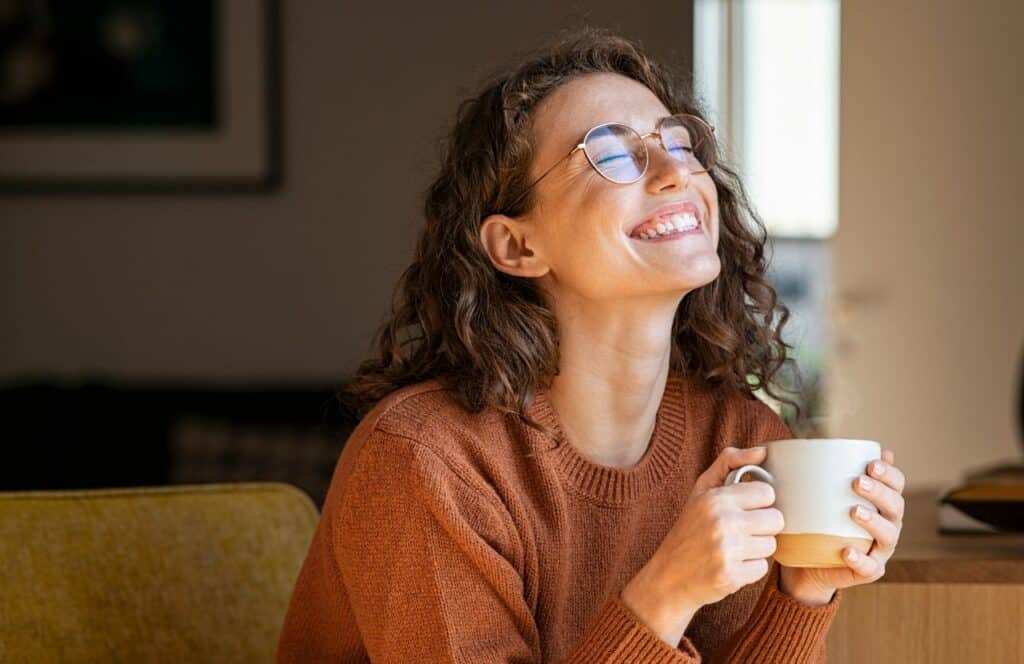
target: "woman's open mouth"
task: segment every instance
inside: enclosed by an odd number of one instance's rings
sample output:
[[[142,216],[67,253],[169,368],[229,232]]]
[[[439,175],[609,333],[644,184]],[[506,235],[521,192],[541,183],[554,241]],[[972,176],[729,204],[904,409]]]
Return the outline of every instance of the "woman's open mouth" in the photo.
[[[702,233],[702,224],[696,216],[687,211],[661,217],[640,227],[629,236],[631,239],[656,242],[669,240]]]

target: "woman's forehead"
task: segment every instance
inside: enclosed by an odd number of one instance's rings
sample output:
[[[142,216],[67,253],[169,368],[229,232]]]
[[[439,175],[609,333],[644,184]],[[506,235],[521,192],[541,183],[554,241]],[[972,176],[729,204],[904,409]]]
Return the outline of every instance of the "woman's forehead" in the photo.
[[[669,114],[668,110],[651,90],[638,81],[617,74],[601,73],[586,75],[564,84],[554,91],[538,105],[534,118],[534,136],[539,152],[548,147],[575,144],[593,126],[607,122],[621,122],[629,125],[642,133],[653,131],[659,119]]]

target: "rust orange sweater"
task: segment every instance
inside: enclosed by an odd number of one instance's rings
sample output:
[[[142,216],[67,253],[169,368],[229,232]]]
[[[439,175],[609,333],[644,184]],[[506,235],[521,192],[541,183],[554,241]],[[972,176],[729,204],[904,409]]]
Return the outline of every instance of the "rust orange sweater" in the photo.
[[[649,559],[675,521],[695,481],[726,446],[746,447],[792,436],[784,422],[765,403],[714,389],[697,379],[672,372],[667,383],[648,450],[638,464],[628,469],[603,466],[586,459],[566,440],[546,391],[540,391],[530,407],[531,416],[559,432],[556,441],[490,410],[473,415],[460,408],[437,380],[409,386],[389,395],[366,416],[351,435],[338,462],[319,523],[293,592],[276,653],[277,662],[539,662],[786,662],[823,662],[825,638],[844,591],[837,591],[828,605],[807,606],[778,588],[778,564],[773,561],[767,576],[696,612],[677,648],[663,641],[621,602],[620,590]]]

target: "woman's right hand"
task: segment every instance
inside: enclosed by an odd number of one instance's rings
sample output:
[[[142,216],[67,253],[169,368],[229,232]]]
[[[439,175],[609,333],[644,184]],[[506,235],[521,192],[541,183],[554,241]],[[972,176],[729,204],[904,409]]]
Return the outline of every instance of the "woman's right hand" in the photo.
[[[769,571],[769,558],[777,550],[775,537],[784,527],[782,511],[770,506],[776,501],[773,487],[765,481],[751,481],[723,486],[726,477],[732,470],[748,464],[760,464],[765,458],[767,449],[761,446],[742,449],[728,446],[697,480],[676,521],[651,558],[623,590],[622,599],[636,614],[673,646],[677,645],[694,614],[701,606],[716,602],[745,586],[759,580]]]

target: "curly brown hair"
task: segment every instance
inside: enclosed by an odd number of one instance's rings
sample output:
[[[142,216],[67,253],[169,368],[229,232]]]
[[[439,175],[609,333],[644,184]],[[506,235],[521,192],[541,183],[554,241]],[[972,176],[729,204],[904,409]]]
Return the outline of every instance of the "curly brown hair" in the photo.
[[[445,141],[440,172],[425,194],[425,224],[419,236],[413,260],[396,285],[389,316],[374,335],[378,355],[363,362],[342,394],[361,417],[386,395],[403,386],[435,378],[451,389],[459,404],[473,414],[489,406],[536,429],[553,434],[526,414],[536,389],[548,386],[559,368],[558,324],[535,279],[511,276],[494,268],[479,238],[480,222],[491,213],[519,216],[534,206],[534,190],[526,192],[533,149],[531,114],[541,100],[566,82],[590,73],[609,72],[632,78],[648,87],[671,112],[704,116],[693,97],[689,76],[676,76],[644,54],[639,44],[600,28],[583,26],[510,68],[491,75],[478,94],[459,103],[455,124]],[[800,406],[775,392],[774,377],[788,359],[781,331],[790,315],[765,277],[766,228],[753,210],[737,174],[719,160],[710,173],[717,188],[720,212],[719,277],[684,296],[673,321],[671,367],[756,398],[758,388],[782,402]],[[741,213],[748,215],[753,227],[745,225]]]

